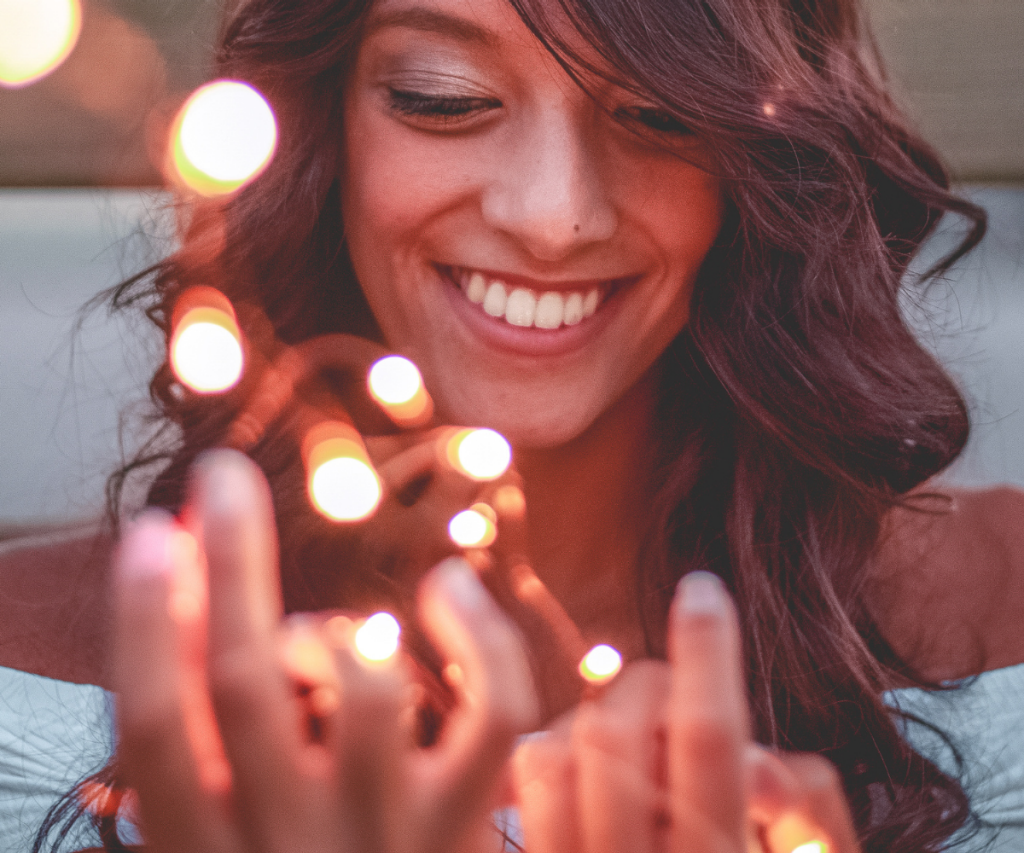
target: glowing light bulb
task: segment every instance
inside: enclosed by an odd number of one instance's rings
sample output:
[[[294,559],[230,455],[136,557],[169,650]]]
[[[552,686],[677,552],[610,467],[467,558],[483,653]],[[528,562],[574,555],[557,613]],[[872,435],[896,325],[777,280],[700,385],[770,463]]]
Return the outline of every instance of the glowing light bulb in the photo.
[[[255,179],[269,164],[277,145],[277,126],[274,114],[264,97],[249,84],[232,80],[220,80],[198,88],[183,106],[173,126],[171,157],[175,171],[184,184],[201,195],[214,196],[232,193]]]
[[[419,425],[429,419],[432,413],[432,402],[423,385],[421,374],[413,362],[400,356],[395,355],[385,357],[374,363],[368,374],[367,380],[369,392],[381,405],[393,420],[401,426]]]
[[[57,68],[73,50],[81,30],[82,12],[80,0],[0,0],[0,86],[19,88],[37,81]]]
[[[383,493],[382,484],[371,463],[357,431],[349,425],[341,422],[326,422],[313,429],[305,440],[308,480],[308,491],[313,505],[325,516],[335,521],[353,522],[365,519],[376,511]]]
[[[401,628],[397,620],[389,613],[383,611],[370,616],[355,632],[353,640],[356,651],[366,660],[375,663],[388,660],[394,656],[398,649],[400,640]]]
[[[234,386],[240,379],[244,366],[244,357],[239,329],[230,302],[216,290],[206,287],[194,287],[185,292],[176,304],[172,320],[173,332],[170,347],[170,363],[178,380],[198,393],[209,394],[222,392]]]
[[[331,458],[318,466],[311,478],[311,488],[317,507],[330,518],[341,521],[355,521],[368,517],[376,508],[382,495],[380,481],[370,466],[360,459],[349,457]]]
[[[827,845],[820,841],[817,840],[802,844],[792,850],[792,853],[827,853],[828,848]]]
[[[454,542],[461,547],[468,548],[485,548],[492,544],[496,538],[497,533],[492,509],[484,504],[475,504],[474,506],[455,515],[449,522],[449,535]]]
[[[584,679],[592,683],[599,683],[609,680],[618,673],[622,665],[622,659],[620,653],[610,645],[601,644],[592,648],[584,657],[580,663],[579,670]]]
[[[448,459],[453,466],[474,480],[485,481],[496,479],[506,472],[511,462],[511,448],[507,440],[499,433],[490,429],[467,429],[456,433],[449,441],[447,448]]]

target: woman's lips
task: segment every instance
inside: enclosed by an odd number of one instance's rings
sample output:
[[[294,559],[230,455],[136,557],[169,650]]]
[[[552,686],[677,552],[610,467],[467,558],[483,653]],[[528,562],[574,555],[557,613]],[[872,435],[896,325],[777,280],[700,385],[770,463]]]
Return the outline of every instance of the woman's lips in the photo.
[[[612,298],[624,287],[636,281],[638,277],[571,283],[545,290],[542,283],[529,282],[533,287],[524,286],[529,280],[458,267],[438,267],[442,277],[450,286],[445,289],[457,314],[477,333],[496,346],[528,355],[556,355],[579,348],[605,325],[619,300]]]

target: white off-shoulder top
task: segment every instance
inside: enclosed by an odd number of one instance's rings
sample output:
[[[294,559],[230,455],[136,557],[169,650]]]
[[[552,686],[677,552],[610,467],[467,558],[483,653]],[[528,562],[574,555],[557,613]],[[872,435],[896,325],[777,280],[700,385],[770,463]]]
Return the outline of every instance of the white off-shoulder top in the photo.
[[[944,770],[961,779],[983,824],[981,832],[949,847],[957,852],[1024,853],[1024,668],[1023,664],[985,673],[947,692],[932,692],[914,689],[892,691],[886,701],[926,722],[907,724],[906,736],[919,751],[931,758]],[[102,767],[113,750],[112,695],[98,687],[65,683],[0,666],[0,853],[27,853],[48,809],[79,780]],[[84,825],[63,847],[67,851],[100,844],[97,835]],[[925,724],[933,724],[950,737],[964,762],[961,769],[948,744]],[[506,830],[515,835],[514,817],[506,814]]]

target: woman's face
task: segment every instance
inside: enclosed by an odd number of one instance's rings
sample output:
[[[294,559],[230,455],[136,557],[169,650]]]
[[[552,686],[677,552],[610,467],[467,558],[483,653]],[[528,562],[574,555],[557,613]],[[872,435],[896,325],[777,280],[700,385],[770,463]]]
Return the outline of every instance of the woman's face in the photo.
[[[495,427],[520,446],[557,446],[580,434],[642,378],[687,320],[693,282],[722,222],[723,204],[720,182],[694,164],[708,159],[697,141],[638,97],[604,82],[595,83],[600,106],[571,80],[503,0],[379,0],[372,10],[346,95],[344,214],[353,266],[389,345],[418,363],[443,416],[448,422]],[[634,134],[608,112],[649,127],[666,147]]]

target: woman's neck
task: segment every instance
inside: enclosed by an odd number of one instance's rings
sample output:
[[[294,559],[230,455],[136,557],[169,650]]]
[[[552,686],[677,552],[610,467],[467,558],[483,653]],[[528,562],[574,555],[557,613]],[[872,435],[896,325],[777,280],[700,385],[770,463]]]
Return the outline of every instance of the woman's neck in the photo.
[[[589,642],[610,642],[631,658],[645,653],[636,598],[636,567],[644,516],[652,498],[651,479],[655,445],[656,373],[653,369],[585,432],[568,444],[552,449],[516,449],[517,468],[523,477],[527,501],[531,556],[535,571],[566,609]]]

